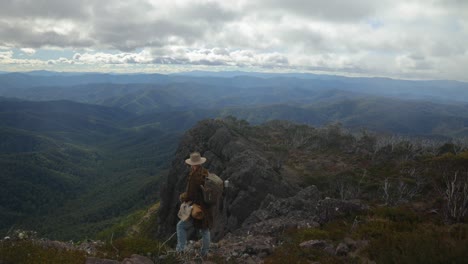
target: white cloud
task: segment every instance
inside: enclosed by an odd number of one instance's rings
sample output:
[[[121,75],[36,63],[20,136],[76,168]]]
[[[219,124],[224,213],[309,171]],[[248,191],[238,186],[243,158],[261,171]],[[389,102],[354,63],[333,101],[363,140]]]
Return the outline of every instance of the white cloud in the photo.
[[[0,62],[7,61],[5,60],[10,60],[12,58],[13,54],[13,52],[11,51],[0,51]]]
[[[30,56],[35,54],[36,52],[36,50],[31,48],[21,48],[20,50],[27,55],[31,55]]]
[[[231,50],[222,48],[204,49],[187,49],[183,47],[172,47],[165,49],[146,49],[137,53],[119,53],[115,54],[99,52],[97,53],[78,53],[74,54],[73,58],[76,63],[92,64],[160,64],[183,65],[207,65],[244,67],[242,66],[255,67],[261,67],[270,68],[288,66],[288,58],[281,54],[276,52],[268,53],[260,53],[249,50]]]

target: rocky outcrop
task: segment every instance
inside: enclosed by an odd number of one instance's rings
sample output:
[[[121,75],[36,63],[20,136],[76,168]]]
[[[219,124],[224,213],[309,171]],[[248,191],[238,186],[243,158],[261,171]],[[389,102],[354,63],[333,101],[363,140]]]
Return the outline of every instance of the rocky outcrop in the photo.
[[[177,212],[179,208],[179,194],[183,192],[186,184],[186,177],[189,171],[184,162],[192,151],[198,151],[209,160],[204,166],[224,180],[229,179],[230,187],[226,189],[222,200],[217,206],[215,212],[216,221],[211,231],[213,240],[217,240],[226,234],[240,228],[244,222],[252,213],[258,209],[268,194],[281,198],[292,196],[298,189],[277,171],[272,166],[260,148],[241,133],[230,127],[224,121],[216,120],[206,120],[199,123],[185,134],[176,152],[169,172],[162,187],[161,194],[161,207],[158,213],[159,237],[166,237],[174,232],[177,221]]]
[[[266,196],[259,209],[253,212],[244,222],[242,228],[254,233],[270,234],[274,235],[284,230],[291,228],[303,228],[318,227],[320,224],[328,222],[336,218],[350,214],[355,214],[367,208],[358,201],[349,201],[326,198],[322,200],[319,190],[314,186],[309,186],[294,196],[286,198],[276,198],[270,194]]]

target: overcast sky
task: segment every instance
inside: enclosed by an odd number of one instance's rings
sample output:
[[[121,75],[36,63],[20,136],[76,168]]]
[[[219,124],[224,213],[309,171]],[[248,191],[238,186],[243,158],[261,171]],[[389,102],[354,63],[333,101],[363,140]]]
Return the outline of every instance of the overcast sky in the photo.
[[[150,72],[168,72],[198,70],[233,70],[283,72],[314,72],[356,76],[381,76],[410,79],[448,79],[468,81],[468,0],[319,0],[267,0],[233,1],[127,0],[123,1],[109,0],[0,0],[0,71],[52,70],[61,71]]]

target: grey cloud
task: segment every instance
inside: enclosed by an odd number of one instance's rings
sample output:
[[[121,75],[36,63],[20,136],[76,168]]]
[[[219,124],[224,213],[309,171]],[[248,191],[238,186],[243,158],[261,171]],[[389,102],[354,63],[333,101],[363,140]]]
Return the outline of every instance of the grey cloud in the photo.
[[[381,8],[385,8],[387,1],[383,0],[379,1],[369,0],[356,0],[352,1],[334,0],[329,0],[325,1],[319,0],[290,0],[286,1],[282,0],[264,0],[252,5],[259,5],[264,9],[277,10],[278,12],[282,12],[286,11],[293,14],[309,18],[313,18],[327,21],[338,22],[344,22],[357,21],[372,16]]]
[[[159,58],[154,58],[152,61],[152,63],[157,64],[189,64],[190,61],[186,58],[182,58],[164,57],[157,57]]]
[[[219,32],[224,22],[235,19],[238,14],[222,7],[219,3],[212,2],[206,3],[193,3],[189,5],[171,5],[164,1],[162,6],[154,5],[144,0],[131,0],[118,2],[109,0],[94,1],[88,0],[65,1],[61,0],[25,0],[21,1],[9,1],[0,7],[0,16],[6,19],[0,19],[0,43],[14,45],[19,48],[30,47],[54,46],[59,47],[84,47],[114,49],[129,51],[144,47],[160,47],[168,45],[191,45],[197,42],[203,43],[207,32]],[[57,25],[69,26],[70,22],[76,30],[69,34],[45,28],[44,19]],[[166,16],[150,16],[160,8],[170,13]],[[41,33],[31,31],[32,26],[42,28]]]
[[[0,20],[0,44],[6,45],[11,44],[21,47],[39,48],[46,46],[73,47],[88,47],[94,45],[93,40],[83,36],[80,31],[74,30],[65,35],[51,30],[48,30],[41,32],[32,31],[31,28],[35,22],[19,23],[9,23]]]
[[[191,60],[190,64],[194,65],[198,65],[215,66],[222,66],[229,65],[226,62],[222,61],[212,61],[205,59],[200,59],[202,60],[192,61]]]
[[[326,39],[322,33],[305,28],[291,28],[293,29],[282,30],[280,34],[281,34],[281,38],[287,46],[292,45],[296,46],[301,45],[303,50],[319,52],[322,52],[330,50],[334,47],[328,43]]]
[[[409,55],[408,57],[412,59],[413,60],[423,60],[426,58],[421,54],[414,53],[414,54]]]
[[[88,0],[75,0],[71,1],[57,0],[5,0],[1,2],[0,17],[9,18],[24,17],[35,18],[33,17],[42,18],[76,19],[81,19],[89,16],[89,11],[87,7],[91,2]]]
[[[112,21],[109,21],[104,19],[96,21],[91,37],[98,40],[99,44],[125,51],[130,51],[140,47],[151,46],[163,46],[171,44],[184,44],[186,45],[194,42],[199,35],[203,35],[203,31],[202,29],[192,25],[168,21],[162,20],[158,20],[147,22]],[[176,40],[178,40],[182,43],[170,43]]]
[[[189,6],[179,9],[177,13],[179,20],[193,20],[206,22],[211,23],[230,21],[242,15],[232,10],[228,10],[222,7],[216,2],[196,3],[194,2]]]
[[[434,42],[429,45],[428,46],[430,51],[430,55],[437,57],[443,57],[454,56],[468,52],[468,48],[464,42],[455,40],[452,39],[450,42],[446,41],[440,41]]]
[[[466,10],[468,7],[468,1],[464,0],[435,0],[434,2],[438,5],[442,7],[446,7],[453,8],[460,10],[460,9],[463,10],[468,11]]]
[[[416,70],[430,70],[434,69],[433,64],[431,62],[423,60],[424,61],[416,61],[413,67],[412,68]]]
[[[158,17],[148,17],[144,15],[153,8],[162,8],[158,6],[152,6],[146,3],[140,4],[143,1],[135,1],[138,3],[128,2],[123,6],[119,8],[112,8],[111,2],[105,5],[95,7],[93,11],[95,15],[92,23],[94,28],[91,33],[91,37],[98,40],[100,44],[125,51],[130,51],[140,47],[161,47],[167,45],[190,45],[198,41],[204,41],[205,33],[219,27],[222,21],[227,21],[235,17],[233,12],[223,9],[216,3],[194,4],[176,9],[167,8],[171,16],[170,18]]]
[[[425,57],[421,54],[411,54],[407,56],[407,59],[409,59],[411,63],[407,67],[414,70],[429,70],[434,68],[432,63]]]
[[[275,66],[284,66],[289,65],[289,60],[286,56],[279,54],[272,54],[264,57],[264,58],[258,66],[264,65]]]

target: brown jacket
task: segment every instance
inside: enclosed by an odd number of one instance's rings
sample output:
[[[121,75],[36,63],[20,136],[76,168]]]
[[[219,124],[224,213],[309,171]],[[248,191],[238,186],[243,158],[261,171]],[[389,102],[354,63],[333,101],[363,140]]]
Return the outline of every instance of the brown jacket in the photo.
[[[200,186],[204,184],[205,177],[209,176],[208,175],[208,170],[200,166],[194,171],[191,171],[188,177],[188,183],[187,192],[185,192],[180,195],[180,201],[185,202],[191,201],[201,206],[204,213],[204,217],[202,220],[192,219],[195,228],[204,229],[210,229],[213,224],[213,219],[212,208],[205,203],[203,198],[203,194],[202,190]]]

